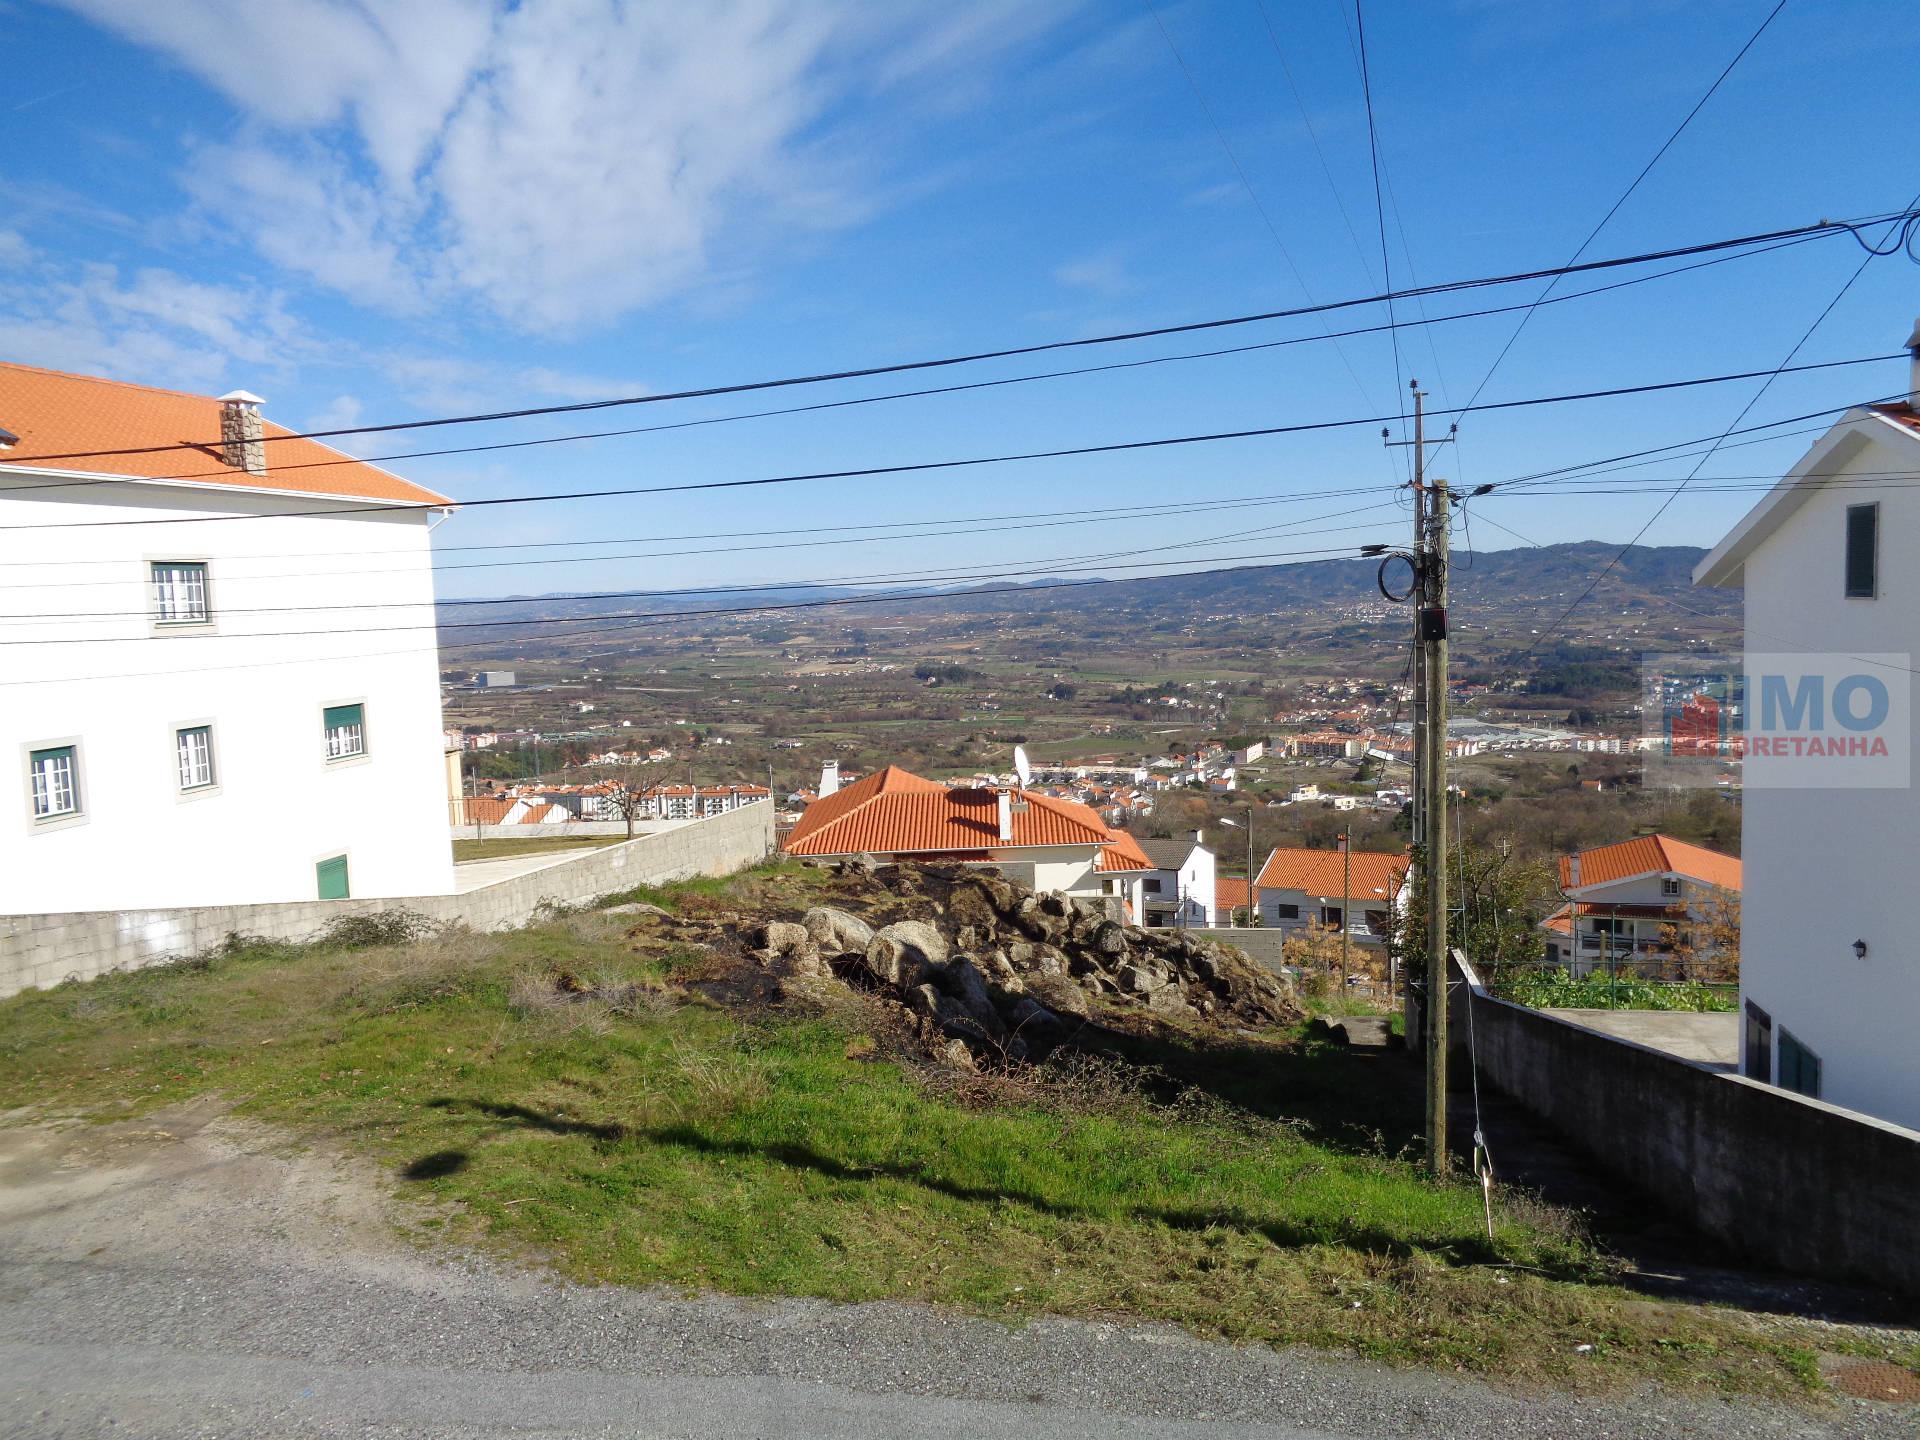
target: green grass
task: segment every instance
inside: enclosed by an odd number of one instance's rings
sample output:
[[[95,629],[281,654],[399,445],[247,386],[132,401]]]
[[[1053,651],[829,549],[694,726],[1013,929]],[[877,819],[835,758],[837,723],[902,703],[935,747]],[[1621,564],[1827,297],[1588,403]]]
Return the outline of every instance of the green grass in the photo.
[[[917,1297],[1011,1318],[1045,1314],[1143,1316],[1242,1341],[1311,1343],[1383,1358],[1588,1386],[1640,1378],[1791,1395],[1811,1386],[1786,1349],[1698,1313],[1651,1308],[1609,1282],[1607,1266],[1564,1218],[1529,1202],[1501,1200],[1489,1241],[1476,1186],[1428,1182],[1405,1159],[1417,1102],[1385,1058],[1357,1059],[1335,1046],[1113,1038],[1114,1060],[1090,1069],[957,1085],[896,1058],[870,1008],[734,1010],[676,992],[669,979],[691,961],[666,942],[637,943],[619,918],[584,912],[497,938],[456,935],[366,949],[266,946],[17,997],[0,1005],[0,1107],[111,1118],[213,1092],[299,1136],[326,1137],[388,1167],[397,1188],[456,1207],[443,1233],[537,1260],[579,1280],[856,1300]],[[820,874],[789,869],[632,894],[689,910],[741,904],[741,888],[803,896]],[[637,984],[619,1005],[534,1003],[556,968],[595,985]]]

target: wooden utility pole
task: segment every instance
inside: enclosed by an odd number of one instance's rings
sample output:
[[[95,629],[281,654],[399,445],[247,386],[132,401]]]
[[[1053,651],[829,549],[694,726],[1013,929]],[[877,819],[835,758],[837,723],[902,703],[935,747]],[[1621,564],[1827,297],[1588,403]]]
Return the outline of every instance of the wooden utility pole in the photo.
[[[1424,1009],[1428,1168],[1436,1176],[1445,1174],[1449,1165],[1447,1138],[1447,996],[1448,992],[1447,827],[1447,624],[1450,494],[1446,481],[1425,482],[1423,447],[1415,445],[1419,492],[1424,495],[1426,530],[1418,553],[1421,584],[1418,623],[1423,668],[1424,726],[1419,740],[1423,763],[1421,777],[1425,794],[1422,852],[1426,870],[1426,995]],[[1417,435],[1422,395],[1415,391]]]
[[[1411,842],[1416,850],[1424,843],[1426,828],[1426,794],[1423,750],[1426,718],[1425,647],[1419,638],[1419,615],[1424,605],[1424,583],[1418,558],[1426,552],[1426,500],[1424,484],[1424,443],[1422,413],[1423,392],[1414,391],[1415,423],[1415,478],[1413,484],[1413,511],[1415,570],[1413,599],[1415,608],[1416,624],[1413,662],[1413,688],[1411,737]]]
[[[1351,878],[1351,822],[1342,837],[1341,847],[1343,854],[1343,894],[1341,939],[1340,979],[1342,1001],[1344,1005],[1349,975],[1352,889]]]

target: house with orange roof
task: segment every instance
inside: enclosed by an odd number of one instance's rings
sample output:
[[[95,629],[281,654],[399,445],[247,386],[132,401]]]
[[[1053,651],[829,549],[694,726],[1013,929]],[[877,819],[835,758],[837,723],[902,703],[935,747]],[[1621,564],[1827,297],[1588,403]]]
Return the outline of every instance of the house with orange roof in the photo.
[[[446,893],[453,884],[429,533],[453,508],[449,498],[264,419],[261,399],[240,389],[218,398],[0,362],[0,560],[15,597],[0,616],[8,690],[0,721],[12,820],[0,825],[0,854],[12,910],[105,910]]]
[[[1013,786],[943,785],[892,765],[821,796],[809,804],[782,846],[786,854],[810,857],[871,856],[884,862],[943,861],[993,865],[1030,889],[1088,898],[1119,898],[1129,919],[1143,915],[1143,881],[1156,867],[1130,834],[1109,828],[1094,811],[1079,802]]]
[[[1737,858],[1661,835],[1651,835],[1560,857],[1558,885],[1567,902],[1545,920],[1547,960],[1579,976],[1623,964],[1651,972],[1668,956],[1676,928],[1698,933],[1704,945],[1709,912],[1719,896],[1738,897],[1742,890],[1742,862]]]
[[[1262,926],[1284,930],[1303,930],[1314,924],[1333,931],[1344,931],[1353,944],[1383,950],[1391,931],[1393,913],[1405,905],[1409,889],[1406,883],[1411,861],[1407,854],[1279,846],[1270,852],[1255,881]]]
[[[1920,827],[1920,793],[1912,782],[1920,601],[1908,586],[1920,533],[1920,493],[1901,477],[1920,470],[1920,325],[1906,335],[1908,390],[1889,403],[1859,405],[1842,413],[1694,568],[1694,584],[1742,591],[1746,699],[1742,771],[1742,858],[1754,882],[1741,908],[1741,1063],[1744,1076],[1920,1130],[1920,966],[1911,937],[1910,846]]]

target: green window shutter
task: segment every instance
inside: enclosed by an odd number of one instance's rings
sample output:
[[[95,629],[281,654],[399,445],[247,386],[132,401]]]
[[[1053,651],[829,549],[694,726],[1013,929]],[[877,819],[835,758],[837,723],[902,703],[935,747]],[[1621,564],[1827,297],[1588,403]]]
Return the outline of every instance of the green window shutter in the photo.
[[[318,862],[316,869],[318,898],[322,900],[343,899],[349,898],[348,861],[345,855]]]
[[[359,704],[324,707],[323,715],[324,727],[330,730],[350,726],[363,725],[363,706]]]

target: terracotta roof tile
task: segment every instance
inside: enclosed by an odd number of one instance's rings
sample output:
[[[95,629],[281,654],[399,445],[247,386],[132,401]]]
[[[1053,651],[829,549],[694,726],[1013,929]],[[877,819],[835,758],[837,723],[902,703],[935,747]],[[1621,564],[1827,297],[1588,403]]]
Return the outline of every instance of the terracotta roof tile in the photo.
[[[1284,847],[1272,850],[1256,882],[1260,889],[1297,890],[1313,896],[1340,897],[1349,869],[1341,851]],[[1366,901],[1391,896],[1404,881],[1411,864],[1409,855],[1354,850],[1351,855],[1351,899]]]
[[[784,845],[788,853],[807,855],[860,854],[922,854],[1002,848],[1112,844],[1113,835],[1095,813],[1079,803],[1027,791],[1016,794],[1011,815],[1012,840],[1000,841],[998,819],[999,791],[980,788],[950,788],[890,766],[808,806]]]
[[[1674,873],[1737,892],[1742,886],[1742,864],[1737,858],[1660,835],[1638,837],[1631,840],[1580,852],[1577,857],[1561,857],[1559,864],[1560,885],[1564,889],[1575,888],[1573,859],[1579,861],[1577,888],[1608,884],[1640,875]]]
[[[0,361],[0,426],[18,436],[18,444],[0,453],[0,467],[21,466],[153,480],[177,477],[185,484],[323,495],[427,505],[450,505],[448,498],[313,440],[277,440],[264,446],[267,470],[261,475],[225,465],[221,458],[221,404],[214,398]],[[184,444],[147,453],[36,461],[35,456]],[[294,433],[269,421],[262,424],[268,437]]]
[[[1217,909],[1228,910],[1247,907],[1250,903],[1250,885],[1247,879],[1239,877],[1216,877],[1215,888],[1215,902]]]
[[[1101,873],[1124,873],[1150,871],[1157,868],[1133,836],[1125,831],[1109,831],[1114,841],[1099,852],[1094,869]]]

